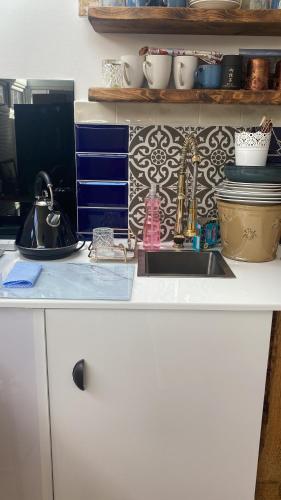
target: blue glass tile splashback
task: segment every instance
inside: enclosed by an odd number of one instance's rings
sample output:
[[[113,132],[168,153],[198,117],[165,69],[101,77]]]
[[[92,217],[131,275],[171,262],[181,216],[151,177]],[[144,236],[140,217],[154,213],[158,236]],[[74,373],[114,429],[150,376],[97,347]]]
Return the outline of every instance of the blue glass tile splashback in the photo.
[[[128,155],[124,154],[103,154],[101,153],[97,154],[77,153],[76,157],[77,171],[77,180],[88,180],[92,179],[99,180],[128,180]]]
[[[100,207],[104,206],[113,207],[119,207],[128,208],[128,182],[112,182],[90,181],[78,181],[77,185],[78,201],[78,206],[85,206]]]
[[[76,152],[103,152],[124,153],[128,153],[129,133],[129,127],[125,125],[76,125]]]
[[[78,208],[78,233],[92,233],[92,229],[96,227],[108,227],[126,229],[128,226],[128,209],[96,208]]]

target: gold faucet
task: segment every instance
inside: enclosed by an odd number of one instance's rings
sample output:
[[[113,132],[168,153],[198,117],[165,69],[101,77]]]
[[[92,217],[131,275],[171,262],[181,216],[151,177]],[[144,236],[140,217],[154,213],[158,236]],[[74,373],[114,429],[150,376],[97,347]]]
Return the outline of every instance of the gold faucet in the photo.
[[[178,248],[182,248],[185,240],[196,235],[197,211],[197,205],[196,194],[198,169],[201,159],[198,153],[198,144],[195,136],[191,134],[186,136],[182,150],[180,168],[178,176],[178,189],[177,196],[176,219],[174,234],[174,246]],[[187,197],[186,195],[187,173],[187,157],[188,153],[191,153],[191,162],[193,166],[193,180],[190,198],[186,206]]]

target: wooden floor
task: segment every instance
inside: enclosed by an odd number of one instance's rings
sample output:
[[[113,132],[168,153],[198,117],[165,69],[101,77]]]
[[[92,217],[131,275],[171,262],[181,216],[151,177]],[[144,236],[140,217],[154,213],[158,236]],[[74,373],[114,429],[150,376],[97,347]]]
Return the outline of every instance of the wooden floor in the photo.
[[[265,397],[261,438],[256,490],[255,500],[281,500],[281,313],[274,313],[272,331]]]

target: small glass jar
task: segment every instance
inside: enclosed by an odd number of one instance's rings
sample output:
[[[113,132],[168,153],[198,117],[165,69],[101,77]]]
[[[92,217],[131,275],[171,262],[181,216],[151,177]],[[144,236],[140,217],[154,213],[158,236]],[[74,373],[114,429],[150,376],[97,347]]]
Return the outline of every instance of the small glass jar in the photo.
[[[124,7],[125,5],[125,0],[99,0],[99,2],[100,6],[105,7]]]
[[[107,59],[102,61],[102,75],[105,87],[108,88],[121,88],[123,80],[123,69],[124,63],[120,60],[111,59]]]
[[[164,0],[135,0],[136,7],[164,7],[165,5]]]
[[[267,9],[271,8],[270,7],[270,0],[250,0],[249,4],[249,8],[252,10]]]

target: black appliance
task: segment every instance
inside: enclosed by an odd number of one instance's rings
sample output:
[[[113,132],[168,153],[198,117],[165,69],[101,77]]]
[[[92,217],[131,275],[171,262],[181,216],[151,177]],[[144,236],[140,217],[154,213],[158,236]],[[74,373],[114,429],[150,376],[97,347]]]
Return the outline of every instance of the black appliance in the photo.
[[[41,170],[36,177],[34,188],[35,200],[33,206],[17,236],[16,241],[16,245],[21,254],[25,257],[32,259],[51,259],[62,258],[67,256],[81,248],[77,248],[78,239],[72,227],[68,217],[60,208],[58,203],[54,200],[52,183],[47,173]],[[45,182],[47,190],[43,188]]]
[[[74,122],[74,81],[50,80],[0,80],[0,239],[15,239],[17,232],[24,222],[33,204],[33,186],[35,177],[41,169],[48,173],[54,184],[54,194],[62,209],[69,217],[73,227],[76,227],[77,212],[76,207]]]

